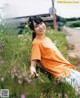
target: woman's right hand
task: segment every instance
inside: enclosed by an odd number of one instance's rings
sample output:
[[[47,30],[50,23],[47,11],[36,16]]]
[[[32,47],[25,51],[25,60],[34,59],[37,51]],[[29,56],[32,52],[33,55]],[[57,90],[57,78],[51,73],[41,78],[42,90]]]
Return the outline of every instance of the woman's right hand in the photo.
[[[37,61],[31,61],[31,65],[30,69],[31,77],[33,78],[38,77],[38,75],[36,71],[36,65]]]
[[[36,71],[35,67],[32,66],[30,67],[31,77],[35,78],[33,77],[38,77],[38,75]]]

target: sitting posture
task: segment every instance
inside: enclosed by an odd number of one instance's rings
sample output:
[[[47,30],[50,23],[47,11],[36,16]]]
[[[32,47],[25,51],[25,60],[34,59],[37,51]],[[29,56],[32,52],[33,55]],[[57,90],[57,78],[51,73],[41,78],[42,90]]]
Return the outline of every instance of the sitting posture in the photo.
[[[39,76],[38,75],[36,72],[36,65],[38,61],[44,69],[51,74],[57,79],[62,80],[60,81],[66,80],[67,83],[70,83],[73,88],[77,91],[79,90],[80,84],[80,73],[77,71],[76,70],[75,66],[71,64],[65,59],[57,48],[54,44],[49,38],[45,36],[46,28],[46,26],[42,19],[38,16],[32,16],[28,19],[30,20],[28,21],[30,29],[31,29],[36,36],[35,37],[33,40],[32,45],[31,63],[30,69],[31,75],[35,77],[35,76]]]

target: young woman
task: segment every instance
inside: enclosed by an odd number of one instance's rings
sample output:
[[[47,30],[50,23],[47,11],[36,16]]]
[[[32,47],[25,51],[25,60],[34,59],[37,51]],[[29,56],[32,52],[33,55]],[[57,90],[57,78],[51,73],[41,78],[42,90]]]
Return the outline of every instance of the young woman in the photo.
[[[30,29],[35,33],[32,33],[36,35],[34,39],[33,38],[32,47],[31,63],[30,69],[31,75],[35,77],[39,75],[36,72],[36,65],[38,61],[46,71],[53,75],[56,79],[60,79],[62,82],[65,78],[66,82],[67,82],[71,84],[73,88],[75,88],[76,91],[78,91],[80,86],[80,73],[74,69],[77,69],[65,59],[57,48],[54,44],[49,38],[45,36],[46,28],[46,27],[42,19],[38,16],[32,16],[28,19],[30,20],[28,21]]]

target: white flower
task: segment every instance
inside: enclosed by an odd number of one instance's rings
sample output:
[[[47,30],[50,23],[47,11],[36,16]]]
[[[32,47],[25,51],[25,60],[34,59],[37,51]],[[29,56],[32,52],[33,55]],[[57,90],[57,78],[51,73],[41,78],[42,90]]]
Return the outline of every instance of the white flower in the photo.
[[[14,74],[12,74],[11,76],[12,80],[14,78]]]
[[[20,80],[17,81],[19,82],[17,83],[22,84],[22,81]]]
[[[2,76],[1,81],[4,81],[4,77],[3,78]]]
[[[66,39],[69,40],[69,36],[66,36]]]

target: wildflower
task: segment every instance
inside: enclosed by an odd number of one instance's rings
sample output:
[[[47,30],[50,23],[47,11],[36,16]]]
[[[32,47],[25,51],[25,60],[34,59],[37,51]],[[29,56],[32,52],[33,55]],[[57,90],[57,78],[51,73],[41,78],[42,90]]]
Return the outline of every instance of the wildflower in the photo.
[[[18,34],[18,38],[22,38],[23,36],[21,33],[19,36]]]
[[[26,29],[28,26],[29,25],[25,25]]]
[[[12,74],[11,76],[12,80],[14,78],[14,74]]]
[[[21,98],[25,98],[25,94],[21,94],[20,97]]]
[[[17,72],[18,68],[17,66],[14,66],[12,69],[13,72]]]
[[[20,80],[17,81],[19,82],[17,83],[22,84],[22,81]]]
[[[18,79],[19,77],[19,79],[23,77],[21,76],[17,76]]]
[[[18,77],[18,75],[19,74],[15,73],[15,76]]]
[[[2,76],[1,81],[4,81],[4,77],[3,78]]]
[[[66,36],[66,39],[69,40],[69,36]]]
[[[22,71],[23,76],[26,76],[27,72],[25,70],[23,73]]]
[[[32,81],[31,79],[27,78],[24,79],[29,83],[33,82]]]

